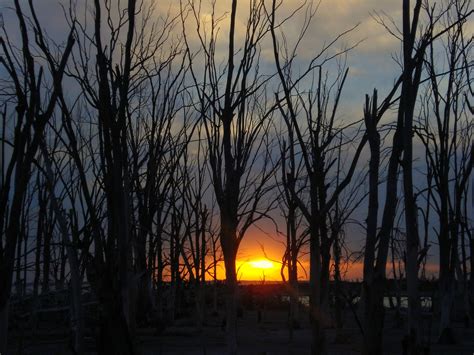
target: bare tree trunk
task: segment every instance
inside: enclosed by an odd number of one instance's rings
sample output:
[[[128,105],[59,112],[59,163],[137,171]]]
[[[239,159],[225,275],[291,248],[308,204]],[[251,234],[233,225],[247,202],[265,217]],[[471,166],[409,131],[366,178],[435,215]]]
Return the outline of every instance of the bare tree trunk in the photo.
[[[33,282],[33,295],[36,296],[38,295],[39,286],[40,278],[40,270],[41,272],[40,264],[43,229],[45,209],[45,204],[43,196],[42,189],[40,189],[40,184],[38,178],[38,198],[39,208],[37,226],[36,242],[35,259],[34,277]]]
[[[201,217],[196,220],[196,227],[198,228],[196,232],[196,252],[197,256],[196,261],[198,265],[196,268],[196,300],[197,319],[198,327],[201,331],[205,320],[205,276],[206,238],[205,239],[206,233],[205,229],[207,216],[205,210],[197,210],[194,215]],[[200,203],[198,205],[202,207]]]
[[[78,257],[76,247],[72,245],[72,241],[69,235],[66,217],[58,202],[55,191],[52,167],[52,164],[44,142],[40,142],[40,146],[46,167],[46,178],[47,184],[50,194],[52,209],[56,215],[61,233],[63,243],[66,249],[70,267],[71,286],[71,297],[70,312],[71,330],[74,334],[73,345],[73,349],[75,353],[80,355],[84,352],[83,337],[84,331],[81,295],[82,291]]]
[[[364,260],[363,279],[363,283],[361,300],[364,308],[364,354],[378,354],[382,352],[381,327],[383,323],[383,304],[380,308],[380,292],[380,286],[384,287],[377,282],[375,270],[375,251],[377,236],[378,202],[379,169],[380,159],[380,138],[377,128],[377,90],[373,91],[372,104],[367,94],[364,112],[364,116],[370,149],[369,174],[369,203],[368,207],[366,240]]]
[[[146,211],[142,211],[139,218],[146,219],[140,222],[140,229],[137,233],[137,239],[135,244],[135,265],[137,272],[137,292],[137,296],[133,303],[136,305],[136,318],[138,323],[144,324],[147,319],[147,315],[153,310],[153,306],[150,294],[152,269],[151,267],[152,261],[152,244],[149,242],[148,263],[147,260],[147,241],[152,229],[152,225],[150,216],[148,216]],[[144,208],[142,205],[140,208]]]
[[[20,231],[20,235],[18,239],[17,247],[16,264],[16,275],[15,286],[17,298],[22,296],[21,291],[21,263],[22,259],[21,257],[23,240],[24,238],[24,233],[25,223],[24,218],[25,217],[21,217],[22,221],[22,225]],[[23,211],[22,216],[23,216],[24,212]],[[26,269],[26,265],[25,263],[25,267]]]
[[[379,108],[377,104],[377,93],[374,89],[372,103],[367,95],[364,113],[364,118],[367,129],[367,135],[371,151],[371,156],[369,166],[369,204],[367,222],[367,235],[364,259],[364,274],[362,294],[362,300],[364,308],[364,348],[363,353],[367,355],[374,355],[382,353],[384,316],[385,312],[383,301],[386,287],[386,269],[390,240],[396,212],[398,184],[397,178],[400,158],[402,153],[401,137],[403,125],[402,116],[398,115],[396,130],[393,137],[393,143],[388,165],[385,202],[380,229],[377,232],[378,200],[379,167],[380,157],[380,137],[377,131],[377,123],[391,104],[391,99],[401,82],[400,78]],[[378,239],[377,255],[375,257],[375,247]]]
[[[6,301],[8,302],[0,307],[0,350],[1,352],[6,354],[7,346],[7,338],[9,322],[9,318],[8,313],[9,309],[8,300]]]
[[[331,255],[330,251],[333,240],[329,238],[327,228],[323,227],[321,233],[321,240],[325,240],[321,245],[321,257],[322,261],[321,274],[321,300],[320,300],[323,324],[324,327],[332,326],[332,322],[330,318],[329,305],[330,273],[330,269]]]
[[[214,315],[218,315],[218,290],[217,269],[217,245],[216,247],[217,241],[213,236],[212,241],[212,245],[213,267],[213,311]]]
[[[401,270],[400,270],[399,277],[397,277],[397,273],[395,261],[395,244],[393,236],[390,244],[391,244],[392,263],[393,279],[394,288],[396,303],[394,306],[395,310],[395,316],[397,324],[401,324],[402,319],[401,318],[401,290],[400,283],[403,276]],[[399,259],[398,265],[400,269],[401,262]],[[389,298],[392,300],[392,297]]]
[[[470,327],[469,300],[468,289],[468,271],[467,264],[466,241],[467,236],[466,229],[466,225],[463,221],[462,223],[463,217],[459,215],[461,227],[460,225],[461,250],[461,256],[460,269],[461,273],[460,278],[462,281],[462,292],[464,307],[464,319],[465,327],[468,328]],[[464,201],[467,201],[467,198],[464,198]],[[461,214],[461,211],[458,212]],[[463,209],[466,210],[466,208]]]
[[[288,254],[287,258],[288,268],[288,274],[290,290],[290,304],[289,321],[290,341],[293,341],[293,331],[294,327],[299,325],[299,301],[298,278],[298,248],[296,240],[296,215],[295,217],[296,206],[290,201],[288,201],[287,233],[288,245]]]
[[[413,20],[414,28],[412,28],[410,13],[410,0],[403,0],[403,44],[404,66],[405,74],[402,85],[401,99],[399,108],[403,113],[404,124],[403,141],[404,152],[403,155],[403,178],[405,209],[406,235],[407,244],[406,251],[406,271],[408,302],[408,341],[410,354],[417,354],[420,350],[420,309],[418,287],[418,266],[419,236],[418,224],[417,220],[418,210],[414,194],[413,173],[413,118],[417,94],[421,73],[421,60],[416,63],[412,56],[414,49],[414,36],[413,31],[416,30],[419,13],[421,5],[421,1],[417,1],[415,6],[414,21]],[[421,55],[424,56],[424,50],[420,50]]]
[[[42,289],[42,293],[49,293],[49,282],[51,259],[51,241],[54,228],[54,216],[51,205],[47,214],[47,222],[44,236],[43,241],[43,268]]]
[[[164,318],[163,313],[163,269],[163,251],[162,245],[163,245],[162,241],[163,235],[162,237],[161,220],[161,215],[162,214],[158,213],[158,220],[159,222],[157,228],[156,252],[157,266],[156,276],[157,280],[157,307],[158,317],[161,322]]]
[[[28,266],[27,268],[28,262],[28,241],[29,229],[29,225],[28,221],[25,221],[25,226],[24,239],[23,260],[23,266],[24,264],[23,271],[22,294],[26,296],[27,290],[27,280]]]
[[[176,311],[175,307],[176,305],[177,281],[178,268],[176,258],[176,238],[173,234],[170,237],[170,265],[171,276],[170,285],[170,291],[168,309],[169,314],[168,314],[170,322],[173,323],[175,319],[175,315]],[[175,216],[173,215],[172,219]]]
[[[311,354],[313,355],[326,354],[327,350],[325,331],[322,324],[323,320],[323,316],[321,306],[321,278],[322,270],[320,245],[319,224],[318,213],[315,199],[312,199],[312,210],[316,209],[317,210],[311,213],[313,217],[311,220],[310,229],[310,316],[312,340],[311,347]]]
[[[469,283],[469,297],[470,311],[470,315],[473,319],[474,317],[474,274],[472,271],[470,272]],[[471,231],[470,233],[469,231],[469,247],[470,255],[474,255],[474,242]],[[470,257],[470,270],[472,270],[474,270],[474,258]]]
[[[334,304],[335,310],[336,334],[336,341],[339,340],[340,341],[344,335],[342,334],[343,324],[343,304],[342,293],[343,291],[341,285],[340,261],[341,257],[341,249],[339,237],[340,232],[336,230],[334,232],[333,254],[334,256],[334,296],[335,300]]]
[[[233,355],[237,354],[237,312],[238,296],[237,277],[235,263],[235,259],[228,255],[229,256],[225,259],[226,275],[226,330],[227,346],[228,354]]]

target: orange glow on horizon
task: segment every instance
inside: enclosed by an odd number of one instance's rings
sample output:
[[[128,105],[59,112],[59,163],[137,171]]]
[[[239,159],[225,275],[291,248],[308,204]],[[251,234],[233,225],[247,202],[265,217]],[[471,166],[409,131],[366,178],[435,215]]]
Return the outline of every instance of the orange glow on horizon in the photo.
[[[261,260],[257,260],[251,261],[249,262],[252,267],[258,269],[270,269],[274,267],[274,263],[269,260],[265,259],[259,259]]]
[[[282,281],[281,270],[281,263],[261,257],[257,254],[254,258],[243,260],[239,258],[236,262],[237,272],[239,281]],[[345,281],[361,281],[363,277],[363,262],[351,262],[341,264],[341,278]],[[303,260],[298,268],[298,279],[301,281],[309,281],[309,261]],[[436,276],[439,268],[438,264],[429,262],[426,266],[426,273],[428,277]],[[218,269],[218,279],[225,280],[225,268],[222,264]],[[391,262],[387,262],[386,277],[389,279],[393,278]],[[288,278],[286,267],[283,271],[284,277]],[[333,270],[331,270],[331,279],[333,279]]]
[[[283,279],[288,280],[288,271],[286,266],[282,271],[282,257],[285,252],[284,244],[279,242],[276,237],[272,238],[258,230],[251,229],[239,249],[236,262],[237,277],[238,281],[271,282],[281,282]],[[361,281],[363,278],[363,261],[349,261],[343,258],[340,265],[340,273],[342,281]],[[310,277],[310,269],[309,256],[307,251],[300,254],[297,273],[299,281],[308,281]],[[220,260],[217,264],[216,271],[216,276],[217,280],[225,280],[226,276],[224,261]],[[426,273],[428,277],[437,275],[439,267],[438,263],[428,263],[426,266]],[[387,260],[386,277],[389,279],[393,278],[392,265],[391,260]],[[330,278],[333,279],[334,275],[334,260],[331,260],[330,269]],[[209,281],[214,277],[213,269],[211,268],[205,278]],[[208,262],[211,263],[210,255]]]
[[[239,280],[256,281],[260,280],[281,281],[280,270],[281,266],[274,262],[268,259],[264,258],[256,258],[249,260],[238,260],[237,263],[238,276]]]

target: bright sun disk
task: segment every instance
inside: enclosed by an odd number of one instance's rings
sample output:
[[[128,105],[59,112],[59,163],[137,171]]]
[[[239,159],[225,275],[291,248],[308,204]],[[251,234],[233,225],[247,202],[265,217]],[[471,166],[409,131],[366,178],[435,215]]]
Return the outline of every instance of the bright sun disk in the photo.
[[[265,259],[263,259],[259,260],[251,261],[250,263],[253,268],[264,269],[268,269],[273,268],[273,262],[270,261]]]

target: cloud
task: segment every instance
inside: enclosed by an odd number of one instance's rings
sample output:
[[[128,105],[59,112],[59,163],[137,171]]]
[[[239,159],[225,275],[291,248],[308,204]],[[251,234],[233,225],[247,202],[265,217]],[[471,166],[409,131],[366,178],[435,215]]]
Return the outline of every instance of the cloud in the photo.
[[[399,69],[391,58],[391,54],[399,52],[400,46],[398,40],[388,33],[373,17],[374,11],[389,16],[398,24],[401,20],[401,5],[399,1],[387,0],[323,0],[320,4],[318,10],[298,51],[298,62],[304,65],[329,42],[342,32],[358,24],[357,28],[336,44],[335,49],[361,42],[357,47],[348,54],[347,63],[350,68],[349,76],[344,90],[338,117],[346,121],[361,118],[365,93],[372,93],[373,88],[378,88],[380,99],[392,86],[393,81],[399,73]],[[40,22],[50,37],[57,42],[62,42],[66,39],[68,27],[61,5],[68,6],[69,0],[42,0],[35,3]],[[227,56],[230,4],[231,0],[216,0],[215,16],[222,19],[219,23],[219,40],[216,49],[218,64]],[[298,37],[305,19],[305,13],[302,9],[280,29],[290,45],[294,45]],[[236,28],[236,48],[242,47],[243,43],[248,15],[249,0],[240,0],[238,9]],[[12,11],[7,8],[12,6],[11,0],[0,0],[0,10],[4,15],[4,21],[13,41],[19,37],[17,21]],[[156,19],[167,14],[176,15],[180,12],[179,0],[165,0],[161,1],[147,0],[152,2],[156,7]],[[278,15],[279,20],[287,17],[299,6],[303,4],[303,0],[284,0]],[[273,54],[268,37],[262,44],[262,58],[268,70],[273,70]],[[210,0],[204,0],[199,20],[201,25],[208,28],[211,15]],[[189,16],[186,28],[191,44],[197,47],[196,22]],[[83,19],[85,12],[91,16],[91,1],[77,0],[79,18]],[[242,252],[259,250],[251,234],[244,242]],[[270,242],[270,249],[280,251],[278,242]],[[175,35],[180,37],[182,28],[179,23],[174,30]],[[467,29],[468,33],[473,33],[474,22],[469,22]],[[265,1],[266,6],[270,6],[270,0]],[[23,1],[22,3],[26,11],[27,3]],[[91,24],[91,17],[89,17],[89,27]]]

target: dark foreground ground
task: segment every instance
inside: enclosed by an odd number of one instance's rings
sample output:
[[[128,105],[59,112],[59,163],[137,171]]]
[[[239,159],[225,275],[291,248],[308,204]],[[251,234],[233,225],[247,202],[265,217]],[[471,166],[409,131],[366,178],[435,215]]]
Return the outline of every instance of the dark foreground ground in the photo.
[[[310,340],[309,322],[304,311],[301,312],[301,319],[300,329],[295,330],[293,340],[289,341],[289,333],[286,327],[287,312],[283,310],[268,310],[264,312],[262,321],[258,322],[258,310],[250,310],[244,312],[239,321],[239,354],[256,354],[260,355],[281,354],[309,354]],[[225,333],[222,327],[222,315],[209,316],[205,327],[200,332],[194,327],[192,319],[182,318],[176,321],[174,325],[167,327],[163,334],[157,335],[155,329],[143,329],[139,331],[138,346],[142,355],[154,354],[187,355],[202,355],[226,354],[225,339]],[[53,331],[38,331],[34,338],[30,335],[23,334],[23,344],[19,344],[16,339],[10,350],[12,354],[36,354],[40,355],[71,354],[68,348],[67,339],[68,335],[65,330],[57,329]],[[474,351],[474,327],[466,329],[462,322],[454,322],[457,345],[442,346],[436,343],[437,333],[437,324],[430,322],[429,318],[423,322],[423,341],[431,343],[431,354],[467,354],[472,355]],[[360,353],[361,336],[353,315],[348,311],[345,315],[346,327],[341,333],[337,342],[335,329],[327,329],[330,354],[356,354]],[[401,342],[404,332],[403,324],[397,324],[394,313],[389,311],[386,317],[386,325],[384,335],[384,354],[402,354],[402,346]],[[88,354],[94,354],[94,338],[90,334],[86,340]]]

